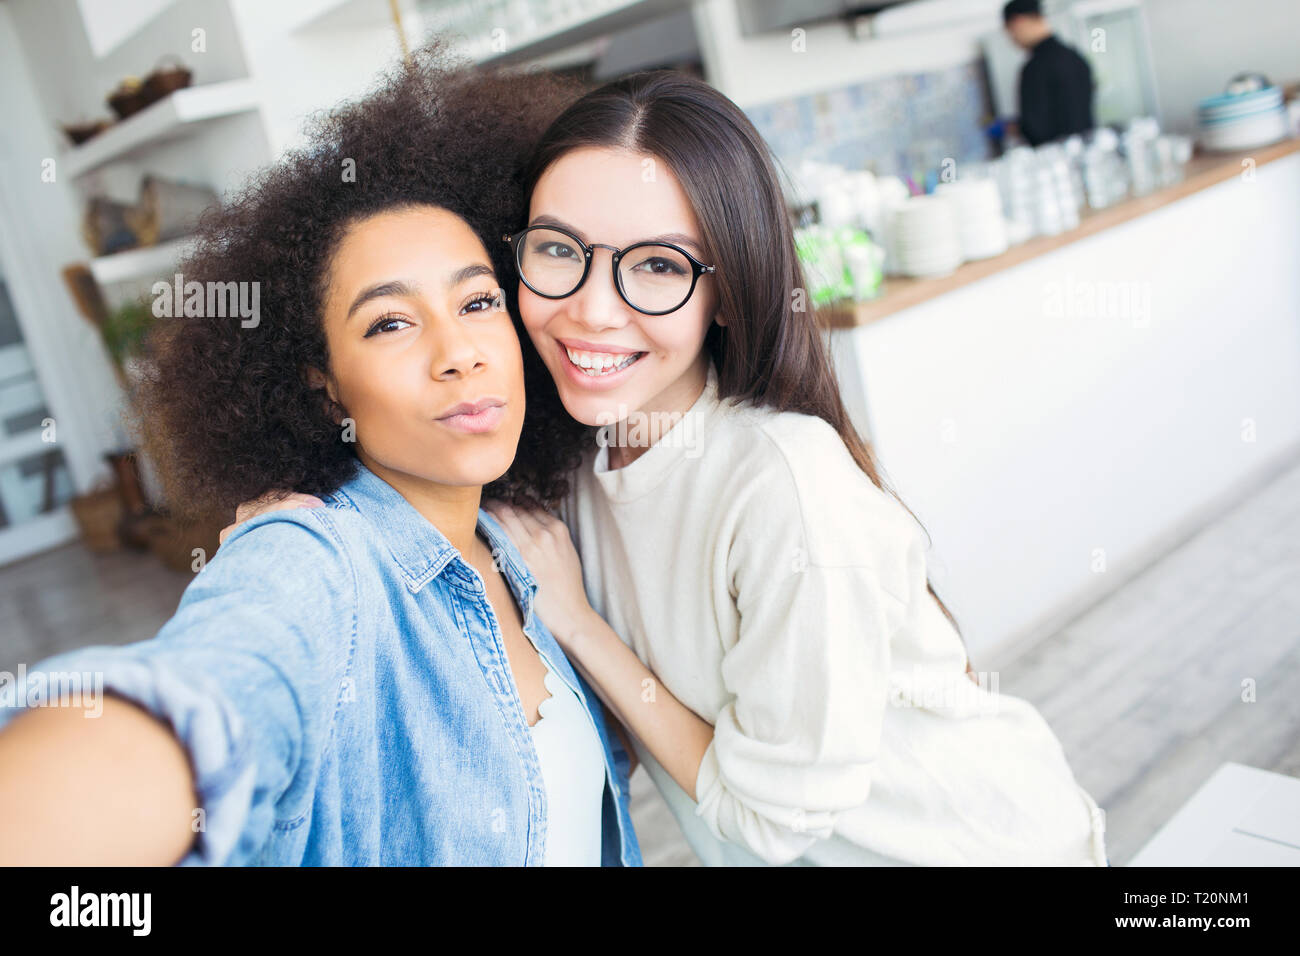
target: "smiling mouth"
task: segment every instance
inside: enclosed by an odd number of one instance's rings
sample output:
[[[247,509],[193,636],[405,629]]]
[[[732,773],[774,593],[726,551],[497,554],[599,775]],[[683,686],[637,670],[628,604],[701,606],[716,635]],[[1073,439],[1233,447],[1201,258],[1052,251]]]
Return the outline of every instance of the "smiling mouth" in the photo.
[[[589,377],[595,378],[614,374],[628,368],[648,353],[644,352],[618,353],[599,352],[575,349],[560,345],[569,361],[576,369]]]

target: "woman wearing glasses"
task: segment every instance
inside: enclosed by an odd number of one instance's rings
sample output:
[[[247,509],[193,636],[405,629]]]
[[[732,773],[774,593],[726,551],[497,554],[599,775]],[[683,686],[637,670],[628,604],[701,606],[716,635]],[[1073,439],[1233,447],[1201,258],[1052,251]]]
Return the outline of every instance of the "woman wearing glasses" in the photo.
[[[575,102],[544,134],[529,173],[530,226],[510,239],[520,274],[520,316],[569,413],[587,428],[587,450],[561,523],[544,513],[501,507],[500,520],[539,575],[539,612],[637,744],[637,749],[696,852],[705,863],[1032,864],[1106,865],[1101,811],[1076,781],[1051,730],[1032,706],[974,682],[955,623],[928,584],[920,528],[880,479],[869,448],[849,424],[818,327],[805,305],[804,284],[776,174],[762,139],[736,106],[702,81],[668,72],[631,76]]]
[[[504,239],[514,253],[522,321],[572,421],[552,423],[552,439],[581,459],[561,517],[502,505],[493,511],[535,571],[541,617],[624,726],[698,856],[707,864],[1105,864],[1103,813],[1073,777],[1057,739],[1032,705],[977,683],[951,615],[928,584],[920,528],[879,476],[870,448],[850,425],[819,330],[811,313],[777,176],[764,143],[740,109],[705,83],[662,71],[613,82],[577,100],[544,134],[526,179],[530,194],[528,227]]]

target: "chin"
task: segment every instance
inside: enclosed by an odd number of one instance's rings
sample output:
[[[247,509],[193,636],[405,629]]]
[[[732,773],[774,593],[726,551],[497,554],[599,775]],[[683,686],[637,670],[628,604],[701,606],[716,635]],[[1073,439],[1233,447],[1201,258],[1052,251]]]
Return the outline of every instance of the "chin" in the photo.
[[[514,459],[517,446],[517,442],[497,442],[492,445],[478,448],[448,447],[445,443],[428,446],[414,461],[409,451],[403,454],[379,459],[375,462],[392,471],[447,487],[462,487],[485,486],[498,479],[507,472]]]
[[[487,485],[503,476],[508,470],[514,459],[516,450],[513,445],[507,452],[496,450],[488,451],[475,455],[461,455],[455,463],[455,468],[436,479],[441,483],[460,486]]]
[[[564,387],[559,390],[560,396],[566,410],[572,418],[587,426],[600,426],[614,423],[639,408],[637,404],[615,393],[596,395],[581,392],[570,387]]]

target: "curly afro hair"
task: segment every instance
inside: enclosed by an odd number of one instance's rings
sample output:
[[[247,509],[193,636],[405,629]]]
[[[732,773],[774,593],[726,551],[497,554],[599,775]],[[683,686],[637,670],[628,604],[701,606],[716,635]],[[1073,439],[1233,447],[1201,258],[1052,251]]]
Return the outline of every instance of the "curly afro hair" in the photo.
[[[252,177],[225,205],[207,210],[200,221],[193,253],[179,266],[185,282],[258,283],[259,322],[246,328],[239,317],[160,318],[150,337],[136,407],[146,447],[162,475],[172,509],[194,516],[228,515],[241,502],[278,490],[328,494],[349,478],[357,465],[352,443],[343,442],[322,394],[308,383],[305,369],[330,367],[320,316],[332,253],[350,225],[383,211],[421,203],[441,207],[463,218],[479,237],[491,257],[523,347],[528,404],[519,451],[509,472],[484,491],[506,501],[552,506],[568,492],[567,475],[576,464],[573,435],[577,426],[559,404],[553,384],[519,322],[513,264],[502,236],[522,226],[528,208],[520,174],[542,130],[583,91],[575,82],[546,73],[515,74],[477,70],[451,57],[444,40],[433,40],[387,74],[371,94],[311,119],[306,144]]]

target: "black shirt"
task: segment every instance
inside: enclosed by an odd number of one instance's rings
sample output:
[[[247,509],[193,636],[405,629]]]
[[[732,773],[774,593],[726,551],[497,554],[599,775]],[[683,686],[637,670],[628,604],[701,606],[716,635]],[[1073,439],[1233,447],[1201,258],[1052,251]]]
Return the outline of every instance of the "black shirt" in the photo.
[[[1049,36],[1034,47],[1021,73],[1019,84],[1020,112],[1019,126],[1024,137],[1032,146],[1093,128],[1092,75],[1089,65],[1079,53],[1062,43],[1053,36]]]

